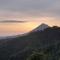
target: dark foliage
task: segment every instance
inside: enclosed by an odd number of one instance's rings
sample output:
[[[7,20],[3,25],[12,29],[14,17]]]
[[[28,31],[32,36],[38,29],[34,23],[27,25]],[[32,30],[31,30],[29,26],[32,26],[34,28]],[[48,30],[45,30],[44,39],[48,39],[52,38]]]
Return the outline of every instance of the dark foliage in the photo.
[[[31,52],[37,50],[35,49],[39,50],[41,49],[42,51],[43,49],[44,55],[46,53],[51,55],[52,58],[51,59],[49,58],[48,60],[59,60],[60,54],[60,27],[53,26],[55,27],[50,27],[46,29],[43,31],[31,32],[27,34],[20,37],[21,36],[19,36],[15,38],[8,38],[0,40],[0,60],[25,60],[33,53]],[[39,55],[38,56],[40,59]],[[38,57],[37,59],[39,60]]]

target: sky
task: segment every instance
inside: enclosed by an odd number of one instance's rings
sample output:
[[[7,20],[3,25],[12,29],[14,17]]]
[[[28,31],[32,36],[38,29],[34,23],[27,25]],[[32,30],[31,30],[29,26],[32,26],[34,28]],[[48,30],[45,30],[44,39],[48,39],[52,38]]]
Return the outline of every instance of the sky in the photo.
[[[0,20],[15,20],[28,21],[36,21],[47,20],[46,18],[48,18],[48,20],[55,20],[58,21],[56,22],[60,21],[60,0],[0,0]]]
[[[14,26],[19,26],[17,25],[16,25],[17,22],[19,24],[20,23],[19,27],[23,26],[21,27],[24,27],[21,29],[25,28],[27,30],[28,29],[28,31],[29,31],[37,26],[42,23],[45,23],[51,26],[55,25],[60,26],[60,0],[0,0],[0,27],[1,31],[3,27],[4,30],[4,28],[8,29],[5,27],[7,25],[5,23],[1,24],[1,20],[3,23],[3,21],[9,23],[7,22],[12,22],[8,24],[11,29],[12,26],[16,27]],[[11,26],[11,23],[14,23],[16,24],[14,24]],[[32,23],[33,25],[34,26],[31,25]],[[29,27],[27,28],[25,27]]]

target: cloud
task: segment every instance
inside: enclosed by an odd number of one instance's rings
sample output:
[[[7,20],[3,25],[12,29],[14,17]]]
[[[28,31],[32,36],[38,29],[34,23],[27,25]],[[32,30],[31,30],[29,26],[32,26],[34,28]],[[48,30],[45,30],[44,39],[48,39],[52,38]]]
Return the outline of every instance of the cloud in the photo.
[[[53,18],[57,18],[60,19],[60,0],[0,0],[0,11],[4,11],[4,12],[7,11],[8,12],[8,14],[7,13],[3,13],[3,15],[5,14],[5,15],[9,15],[10,16],[11,13],[11,16],[14,16],[15,15],[15,17],[19,15],[19,16],[21,18],[22,16],[24,19],[25,17],[32,17],[33,18],[33,17],[37,17],[37,18],[42,16],[43,17],[46,16],[46,17],[53,17]],[[16,15],[14,13],[16,13]],[[11,12],[14,12],[14,13]],[[1,14],[0,14],[1,15]]]
[[[2,20],[4,21],[0,21],[0,23],[24,23],[28,21],[23,21],[11,20]]]

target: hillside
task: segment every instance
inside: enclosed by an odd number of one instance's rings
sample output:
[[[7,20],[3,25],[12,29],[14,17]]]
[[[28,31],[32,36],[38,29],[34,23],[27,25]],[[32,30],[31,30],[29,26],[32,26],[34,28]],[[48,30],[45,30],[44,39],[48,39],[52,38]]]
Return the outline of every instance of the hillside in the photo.
[[[18,36],[15,38],[9,38],[1,40],[0,41],[0,60],[26,60],[28,56],[29,57],[32,53],[32,51],[38,50],[42,50],[47,51],[48,50],[52,53],[52,57],[53,56],[51,60],[59,60],[60,58],[59,59],[60,55],[60,27],[55,26],[53,27],[49,27],[45,29],[42,31],[43,30],[39,31],[31,32],[23,36]],[[50,60],[49,58],[48,60]]]

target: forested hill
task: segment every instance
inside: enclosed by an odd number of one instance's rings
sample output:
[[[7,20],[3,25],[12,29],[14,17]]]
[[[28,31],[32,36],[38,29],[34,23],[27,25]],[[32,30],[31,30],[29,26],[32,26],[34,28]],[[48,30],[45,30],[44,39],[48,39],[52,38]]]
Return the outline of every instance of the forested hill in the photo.
[[[47,52],[49,54],[50,52],[51,56],[50,58],[49,55],[47,58],[49,57],[49,59],[46,59],[47,60],[57,60],[58,59],[59,60],[60,58],[60,27],[55,26],[53,27],[49,27],[42,31],[41,29],[41,31],[29,32],[28,34],[21,36],[19,36],[15,38],[9,38],[1,40],[0,41],[0,60],[27,60],[28,57],[31,56],[32,53],[33,55],[32,51],[36,51],[37,50],[41,51],[42,49],[43,52]]]

